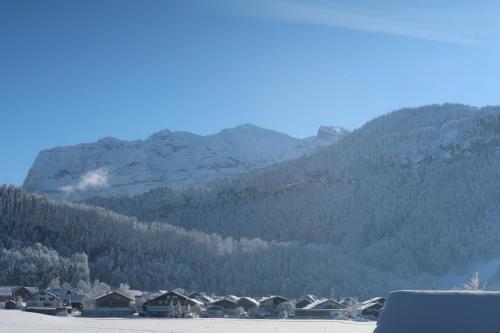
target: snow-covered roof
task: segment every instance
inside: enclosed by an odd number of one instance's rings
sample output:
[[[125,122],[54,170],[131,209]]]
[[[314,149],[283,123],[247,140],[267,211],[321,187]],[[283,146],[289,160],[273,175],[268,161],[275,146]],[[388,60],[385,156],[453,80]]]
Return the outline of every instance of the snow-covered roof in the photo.
[[[11,296],[13,295],[11,289],[8,287],[0,287],[0,296]]]
[[[237,302],[240,298],[240,297],[233,295],[226,295],[224,298],[224,299],[229,300],[235,302]]]
[[[238,302],[245,301],[252,303],[256,305],[259,305],[259,302],[253,298],[245,296],[243,297],[241,297],[238,301]]]
[[[321,308],[324,306],[330,305],[340,309],[344,308],[344,306],[334,300],[330,299],[321,299],[311,303],[304,307],[304,309],[312,309]]]
[[[366,300],[360,303],[363,305],[365,304],[376,303],[382,303],[382,305],[385,301],[385,298],[383,297],[377,297],[373,298]]]
[[[283,296],[275,295],[271,295],[269,296],[260,298],[262,299],[257,300],[261,303],[277,298],[282,299],[286,301],[289,301],[289,299]]]
[[[482,332],[498,332],[500,325],[500,317],[497,312],[500,307],[500,292],[449,291],[406,291],[393,291],[386,301],[384,310],[379,317],[375,333],[439,333],[448,332],[459,333]]]
[[[304,301],[314,302],[318,300],[314,295],[309,294],[304,296],[303,296],[298,299],[297,302],[297,303],[306,300]]]

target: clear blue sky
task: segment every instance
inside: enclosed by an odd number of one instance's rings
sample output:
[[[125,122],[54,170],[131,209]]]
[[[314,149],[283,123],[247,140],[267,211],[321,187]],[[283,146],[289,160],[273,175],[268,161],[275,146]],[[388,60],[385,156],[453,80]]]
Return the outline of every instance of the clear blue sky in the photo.
[[[144,138],[160,129],[186,130],[205,135],[242,123],[251,123],[301,137],[313,135],[319,125],[337,125],[353,129],[376,116],[400,107],[447,102],[459,102],[475,105],[500,104],[500,22],[497,18],[500,6],[493,1],[366,1],[224,0],[140,1],[72,0],[50,1],[0,0],[0,183],[21,184],[38,151],[45,148],[93,141],[107,135],[125,139]]]

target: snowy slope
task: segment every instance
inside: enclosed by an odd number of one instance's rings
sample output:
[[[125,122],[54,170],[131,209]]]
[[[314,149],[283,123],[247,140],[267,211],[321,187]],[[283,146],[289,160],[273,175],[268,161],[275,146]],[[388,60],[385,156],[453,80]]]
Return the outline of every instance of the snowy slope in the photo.
[[[292,159],[313,152],[319,148],[336,142],[348,132],[342,128],[321,126],[317,136],[304,139],[293,138],[285,134],[251,125],[245,124],[212,135],[202,136],[187,132],[173,132],[165,129],[144,140],[125,141],[114,138],[105,138],[93,143],[62,147],[45,150],[39,153],[23,185],[26,190],[42,193],[56,199],[77,200],[90,196],[97,195],[136,194],[162,186],[178,187],[209,182],[218,178],[237,175],[247,171]]]
[[[371,333],[375,327],[374,322],[329,321],[309,320],[302,321],[296,320],[268,320],[238,319],[166,319],[140,318],[134,319],[100,318],[56,317],[13,310],[0,310],[0,332],[26,333],[73,332],[71,333],[116,332],[124,333],[131,332],[138,332],[213,333],[230,333],[234,332],[245,333],[252,333],[256,332],[265,333],[297,333],[301,332],[320,333],[328,332],[345,333]]]

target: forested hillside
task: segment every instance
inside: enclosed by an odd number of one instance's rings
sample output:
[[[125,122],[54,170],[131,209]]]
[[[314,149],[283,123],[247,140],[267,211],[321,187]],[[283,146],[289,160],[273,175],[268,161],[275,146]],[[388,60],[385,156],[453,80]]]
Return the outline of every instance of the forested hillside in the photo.
[[[79,204],[61,203],[12,187],[2,186],[0,190],[0,248],[4,248],[0,261],[0,284],[32,284],[44,287],[54,277],[59,276],[61,281],[75,284],[80,279],[98,279],[113,285],[123,282],[129,283],[131,287],[145,289],[169,289],[180,287],[190,290],[205,290],[209,292],[260,295],[275,293],[297,296],[306,291],[319,294],[328,294],[334,291],[340,295],[371,295],[383,288],[380,277],[388,275],[379,273],[371,268],[348,260],[333,247],[304,246],[297,243],[282,243],[243,239],[239,240],[185,230],[162,223],[141,223],[134,219],[101,209]]]
[[[313,155],[277,165],[226,181],[214,183],[201,189],[194,188],[183,191],[160,189],[133,198],[92,199],[91,203],[146,220],[159,220],[188,229],[197,230],[236,238],[251,237],[287,242],[294,241],[304,244],[328,244],[342,252],[344,257],[395,275],[407,281],[413,281],[416,274],[429,274],[437,276],[479,260],[499,256],[500,208],[497,202],[500,194],[500,107],[475,108],[461,105],[446,104],[396,111],[373,120],[345,137],[337,144],[326,148]]]

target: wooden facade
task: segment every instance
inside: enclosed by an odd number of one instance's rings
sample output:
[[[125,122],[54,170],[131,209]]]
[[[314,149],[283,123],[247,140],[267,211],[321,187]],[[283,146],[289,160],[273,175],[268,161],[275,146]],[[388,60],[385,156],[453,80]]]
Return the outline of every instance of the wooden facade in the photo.
[[[127,308],[131,306],[132,299],[120,293],[116,292],[110,292],[95,299],[95,308]]]
[[[51,309],[60,308],[64,305],[63,304],[62,300],[57,296],[45,290],[42,290],[29,297],[25,300],[26,304],[26,308],[47,308]]]

